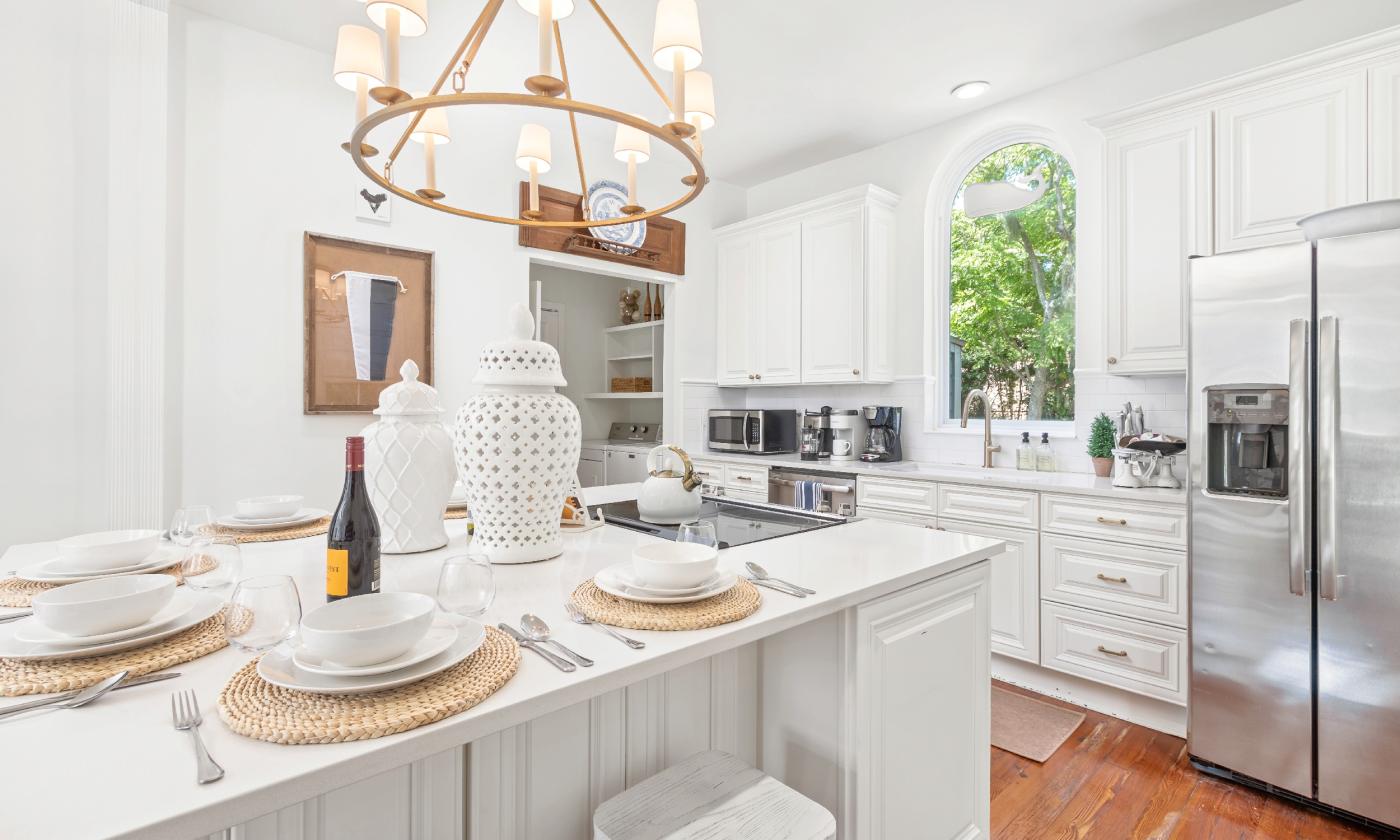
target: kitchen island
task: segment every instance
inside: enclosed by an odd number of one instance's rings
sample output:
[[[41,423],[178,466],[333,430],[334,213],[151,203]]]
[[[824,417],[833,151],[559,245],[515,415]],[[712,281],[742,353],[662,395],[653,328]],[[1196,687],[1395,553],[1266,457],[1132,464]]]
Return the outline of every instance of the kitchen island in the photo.
[[[836,815],[843,837],[963,837],[988,832],[988,559],[1003,549],[1001,541],[872,520],[725,550],[720,566],[738,571],[747,559],[819,591],[804,600],[765,590],[759,611],[740,621],[696,632],[626,631],[648,645],[635,652],[593,628],[569,623],[562,603],[577,583],[655,538],[610,526],[566,537],[564,556],[537,564],[494,567],[497,595],[484,620],[517,622],[524,611],[541,615],[561,640],[598,662],[565,674],[525,650],[516,676],[480,705],[431,725],[374,740],[315,746],[283,746],[239,737],[218,720],[216,695],[249,656],[230,647],[181,666],[179,679],[111,694],[84,709],[33,712],[0,721],[6,759],[0,766],[4,837],[192,838],[233,828],[239,838],[586,838],[596,804],[691,753],[716,747],[736,754],[824,805]],[[295,577],[307,609],[322,603],[324,538],[244,545],[245,576],[282,572]],[[196,785],[189,738],[170,726],[169,691],[194,689],[204,713],[203,738],[228,775],[213,785]],[[383,558],[383,589],[434,592],[440,559],[468,547],[461,521],[447,523],[453,542],[441,551]],[[11,547],[0,566],[12,570],[47,557],[50,544]]]

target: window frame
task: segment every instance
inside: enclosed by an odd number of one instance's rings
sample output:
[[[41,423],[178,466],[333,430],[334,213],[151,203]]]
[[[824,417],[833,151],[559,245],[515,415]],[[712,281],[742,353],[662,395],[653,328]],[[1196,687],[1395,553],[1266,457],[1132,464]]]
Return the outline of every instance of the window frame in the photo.
[[[924,432],[982,435],[982,422],[970,420],[967,429],[962,429],[959,420],[953,418],[946,384],[951,378],[948,360],[951,268],[951,217],[953,201],[968,175],[987,156],[1005,147],[1025,143],[1042,145],[1057,153],[1068,162],[1077,179],[1076,213],[1082,209],[1083,184],[1078,163],[1061,137],[1047,129],[1032,125],[1013,125],[983,134],[965,144],[940,167],[930,186],[926,206],[924,299],[932,303],[924,309]],[[1072,371],[1076,381],[1075,420],[992,420],[994,434],[1029,432],[1035,437],[1048,432],[1052,438],[1078,438],[1077,422],[1080,414],[1078,384],[1079,367]],[[1076,359],[1082,336],[1080,307],[1076,305],[1075,320]],[[1079,248],[1076,244],[1076,265],[1081,266]]]

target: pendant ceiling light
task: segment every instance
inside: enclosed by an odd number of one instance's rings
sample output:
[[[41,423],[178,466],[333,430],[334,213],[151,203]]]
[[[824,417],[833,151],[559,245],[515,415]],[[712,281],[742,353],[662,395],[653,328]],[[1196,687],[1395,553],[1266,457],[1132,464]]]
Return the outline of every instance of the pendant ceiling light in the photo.
[[[505,0],[488,0],[429,90],[410,95],[400,81],[400,39],[424,34],[428,25],[427,0],[370,0],[364,5],[371,21],[386,33],[386,56],[380,60],[378,34],[363,26],[340,27],[333,75],[336,83],[356,92],[356,120],[350,139],[341,145],[362,172],[383,188],[413,203],[460,216],[513,225],[577,229],[630,223],[671,212],[697,198],[706,182],[700,135],[715,125],[714,89],[710,74],[697,70],[703,58],[698,11],[694,0],[658,0],[651,56],[656,65],[671,73],[670,97],[596,0],[588,3],[659,98],[666,118],[657,122],[607,106],[575,98],[569,82],[560,23],[575,12],[576,0],[515,0],[519,8],[537,18],[537,72],[522,81],[525,92],[468,92],[467,75]],[[437,149],[451,140],[447,112],[484,104],[533,109],[532,118],[522,120],[515,161],[530,177],[529,202],[518,216],[497,215],[446,202],[437,180]],[[544,110],[566,113],[585,207],[588,187],[576,118],[580,113],[615,123],[614,157],[628,166],[628,203],[616,219],[581,219],[547,220],[539,209],[539,177],[550,170],[552,155],[549,129],[535,122]],[[681,180],[687,190],[669,202],[649,209],[638,202],[637,166],[650,158],[652,137],[679,152],[693,170]],[[396,184],[394,164],[409,139],[423,144],[425,165],[422,185],[412,189]],[[400,117],[406,125],[378,169],[368,162],[380,152],[366,141],[370,131]],[[385,106],[369,113],[369,98]]]

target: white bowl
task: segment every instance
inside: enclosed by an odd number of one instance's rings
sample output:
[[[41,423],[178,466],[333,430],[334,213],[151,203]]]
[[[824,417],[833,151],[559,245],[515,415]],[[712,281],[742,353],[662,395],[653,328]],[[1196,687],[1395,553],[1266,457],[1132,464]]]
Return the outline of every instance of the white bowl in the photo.
[[[238,515],[245,518],[265,518],[288,517],[296,513],[300,508],[304,497],[300,495],[271,495],[242,499],[235,502]]]
[[[83,534],[60,540],[57,544],[59,555],[85,570],[97,571],[131,565],[151,555],[158,547],[161,534],[159,530],[145,529],[126,529]]]
[[[638,579],[646,585],[675,589],[697,586],[711,577],[717,567],[718,551],[715,547],[691,543],[667,542],[641,546],[634,550],[632,556],[633,568]]]
[[[39,593],[32,598],[32,606],[36,619],[46,627],[63,634],[80,637],[116,632],[140,625],[148,620],[167,605],[175,593],[176,581],[174,576],[163,574],[143,574],[103,578],[65,585]]]
[[[333,663],[355,667],[371,665],[389,660],[406,652],[426,634],[431,626],[436,608],[436,601],[428,595],[408,592],[393,592],[356,596],[329,603],[307,614],[301,621],[302,642],[309,652]]]

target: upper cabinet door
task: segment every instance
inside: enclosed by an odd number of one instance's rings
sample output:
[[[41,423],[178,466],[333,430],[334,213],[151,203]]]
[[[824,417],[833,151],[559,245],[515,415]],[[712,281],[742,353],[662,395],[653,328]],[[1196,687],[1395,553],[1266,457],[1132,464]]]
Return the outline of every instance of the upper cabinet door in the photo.
[[[757,278],[757,241],[754,233],[743,233],[720,239],[717,246],[717,298],[716,303],[717,385],[754,385],[756,372],[751,362],[752,350],[750,342],[751,324],[750,312],[752,300],[750,296]]]
[[[1211,198],[1210,113],[1163,120],[1109,136],[1107,145],[1108,219],[1107,372],[1122,374],[1151,374],[1185,372],[1187,355],[1187,302],[1190,256],[1211,253]]]
[[[894,380],[893,340],[895,261],[895,218],[893,210],[885,205],[871,202],[866,211],[865,327],[865,357],[860,381],[886,383]]]
[[[1400,198],[1400,59],[1371,69],[1370,74],[1371,107],[1370,112],[1371,136],[1370,149],[1371,155],[1369,200]]]
[[[800,222],[795,221],[761,228],[757,232],[757,259],[758,273],[751,298],[750,341],[755,348],[754,369],[758,385],[796,384],[801,381],[801,325],[802,227]]]
[[[864,335],[864,227],[865,209],[861,204],[816,213],[802,220],[801,358],[803,383],[845,383],[862,381]]]
[[[1365,200],[1367,189],[1366,71],[1356,71],[1308,82],[1304,80],[1241,96],[1221,107],[1217,114],[1217,172],[1218,192],[1216,251],[1222,252],[1303,240],[1296,222],[1305,215]]]

